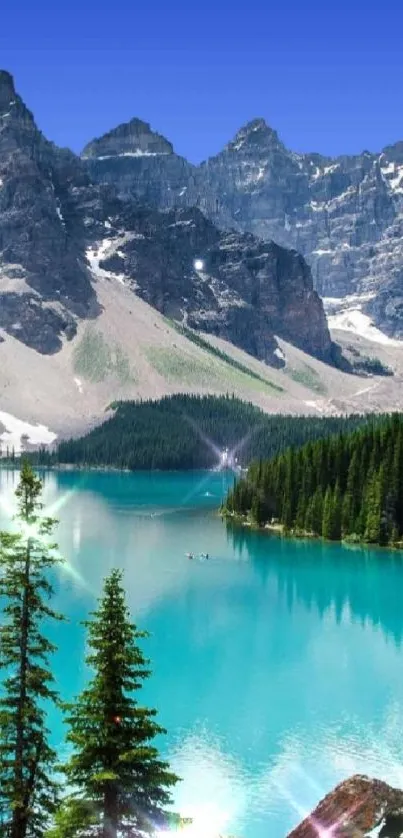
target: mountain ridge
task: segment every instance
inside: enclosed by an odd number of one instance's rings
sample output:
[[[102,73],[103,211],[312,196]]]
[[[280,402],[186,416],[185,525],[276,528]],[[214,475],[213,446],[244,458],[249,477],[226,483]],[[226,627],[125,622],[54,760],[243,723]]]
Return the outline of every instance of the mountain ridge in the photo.
[[[403,298],[399,291],[403,273],[403,141],[387,145],[380,151],[333,157],[317,153],[297,153],[287,148],[273,129],[261,117],[246,122],[220,152],[196,166],[174,153],[167,158],[157,157],[153,160],[93,160],[88,162],[90,174],[99,182],[114,182],[122,199],[137,198],[160,208],[198,206],[218,227],[252,233],[260,238],[273,240],[282,246],[295,249],[304,255],[312,269],[314,286],[321,296],[339,300],[336,315],[350,309],[347,297],[356,296],[355,310],[361,311],[389,336],[401,338],[403,334]]]
[[[274,331],[307,351],[332,363],[335,356],[321,302],[313,289],[309,270],[301,256],[238,231],[230,234],[217,228],[196,206],[158,208],[158,195],[152,200],[119,194],[114,185],[114,173],[108,182],[96,183],[88,166],[94,161],[120,167],[145,162],[147,168],[164,158],[178,162],[170,144],[135,117],[87,146],[88,157],[81,159],[47,141],[16,92],[10,73],[0,74],[0,102],[4,103],[0,121],[0,154],[2,178],[0,189],[0,328],[45,354],[60,351],[63,341],[74,338],[79,318],[96,319],[100,312],[95,285],[100,271],[110,280],[124,282],[161,313],[227,339],[275,366],[279,366]]]
[[[217,204],[226,193],[218,170],[216,191],[202,193],[202,174],[168,148],[163,137],[156,142],[148,123],[135,119],[111,134],[117,157],[107,154],[84,159],[47,141],[16,91],[9,73],[0,74],[0,421],[0,439],[5,439],[23,423],[40,424],[46,437],[79,433],[99,422],[111,401],[118,399],[155,398],[175,392],[234,393],[263,407],[264,411],[328,415],[360,410],[394,410],[403,394],[403,364],[400,343],[378,344],[339,331],[334,332],[346,355],[370,376],[366,382],[333,367],[341,355],[329,332],[322,303],[314,288],[310,269],[300,251],[238,229],[227,207]],[[257,119],[247,129],[256,139],[262,130],[276,159],[282,152],[274,132]],[[245,170],[259,173],[260,164],[252,154]],[[240,154],[236,149],[217,161],[227,179],[226,157]],[[381,378],[369,375],[383,366],[395,375]],[[287,171],[299,172],[297,159],[289,158]],[[217,216],[226,211],[229,224],[217,224]],[[111,151],[100,137],[95,151]]]

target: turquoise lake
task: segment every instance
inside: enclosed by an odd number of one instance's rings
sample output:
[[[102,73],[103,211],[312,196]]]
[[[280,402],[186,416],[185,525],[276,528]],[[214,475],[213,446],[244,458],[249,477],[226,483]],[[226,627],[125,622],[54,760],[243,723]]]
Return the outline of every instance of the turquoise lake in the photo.
[[[60,520],[56,538],[68,563],[57,579],[55,606],[68,615],[70,621],[52,630],[60,649],[54,661],[58,690],[68,700],[85,684],[84,632],[79,623],[93,609],[104,576],[115,566],[124,569],[129,604],[135,623],[152,634],[142,647],[152,661],[153,675],[145,686],[143,700],[159,709],[159,720],[169,731],[159,745],[183,780],[176,792],[176,805],[184,815],[193,816],[203,838],[212,838],[219,833],[244,838],[282,838],[335,783],[355,772],[366,773],[403,785],[403,563],[401,554],[305,542],[293,542],[249,531],[228,529],[215,513],[230,478],[219,474],[142,473],[136,474],[63,472],[45,474],[45,502]],[[12,505],[18,473],[0,471],[1,525]],[[49,721],[61,757],[64,751],[62,719],[54,712]],[[186,551],[209,552],[212,561],[187,560]]]

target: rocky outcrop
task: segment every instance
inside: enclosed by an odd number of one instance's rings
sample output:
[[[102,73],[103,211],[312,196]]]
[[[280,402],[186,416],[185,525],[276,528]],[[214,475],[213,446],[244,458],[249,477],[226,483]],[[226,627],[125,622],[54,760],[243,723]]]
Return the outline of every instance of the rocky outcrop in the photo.
[[[64,211],[64,203],[70,189],[79,188],[88,182],[88,176],[79,160],[68,151],[59,150],[45,139],[35,125],[33,117],[15,91],[12,77],[7,72],[0,72],[0,327],[40,352],[49,353],[59,350],[63,337],[70,338],[75,332],[77,318],[85,317],[96,313],[96,300],[86,263],[70,227],[73,222]]]
[[[144,156],[131,158],[92,156],[88,163],[92,176],[101,181],[116,181],[121,197],[134,196],[161,208],[198,206],[218,227],[247,232],[301,252],[312,268],[314,286],[321,296],[340,299],[340,310],[345,306],[345,296],[356,295],[355,306],[375,317],[377,324],[390,335],[403,336],[403,317],[399,290],[403,269],[403,143],[389,146],[379,153],[364,152],[360,155],[331,158],[318,154],[297,154],[286,148],[277,135],[262,119],[256,119],[244,126],[222,152],[196,168],[171,152],[151,159]]]
[[[164,213],[143,209],[137,211],[129,210],[114,221],[100,249],[105,256],[99,264],[100,268],[132,281],[137,294],[165,315],[191,328],[208,332],[229,340],[260,359],[279,366],[280,361],[275,352],[277,346],[274,335],[280,336],[318,357],[331,362],[334,357],[334,348],[331,342],[321,301],[313,288],[310,270],[300,254],[257,239],[250,234],[222,233],[196,209],[171,211]],[[115,225],[117,221],[127,231],[123,237]]]
[[[139,120],[133,120],[88,145],[83,160],[47,141],[39,131],[32,116],[15,91],[12,78],[5,72],[0,74],[0,328],[41,353],[57,352],[63,341],[75,335],[78,319],[98,316],[96,283],[99,278],[123,283],[165,315],[185,325],[224,337],[261,359],[277,365],[283,363],[276,354],[276,334],[324,360],[333,361],[334,353],[321,301],[313,289],[310,269],[298,253],[258,239],[249,233],[222,231],[195,206],[183,209],[166,209],[170,202],[160,197],[169,191],[180,198],[178,186],[193,168],[176,156],[170,144]],[[164,211],[152,208],[163,203]],[[103,171],[97,179],[98,165]],[[139,190],[139,180],[146,188]]]
[[[399,838],[403,833],[403,791],[392,787],[382,781],[359,775],[355,775],[339,785],[321,801],[311,815],[290,832],[287,838],[317,838],[323,836],[334,838],[364,838],[371,835],[381,838]]]

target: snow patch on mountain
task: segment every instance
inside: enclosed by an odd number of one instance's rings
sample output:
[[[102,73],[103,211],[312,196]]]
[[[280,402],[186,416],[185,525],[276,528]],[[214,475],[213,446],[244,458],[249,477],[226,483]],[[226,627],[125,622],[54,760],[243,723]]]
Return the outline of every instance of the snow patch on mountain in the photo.
[[[124,273],[107,270],[101,267],[99,263],[117,254],[120,258],[124,258],[124,253],[120,250],[127,242],[137,238],[145,238],[139,234],[125,232],[112,238],[106,238],[102,240],[97,244],[91,245],[86,251],[86,257],[90,265],[90,269],[96,278],[118,281],[124,285],[127,279]]]
[[[376,294],[372,291],[369,291],[358,294],[352,294],[341,297],[323,297],[322,300],[326,314],[330,315],[354,309],[361,310],[362,304],[375,298]]]
[[[277,345],[277,348],[275,349],[273,354],[281,360],[285,361],[285,356],[283,351]]]
[[[61,221],[62,225],[65,226],[65,222],[64,217],[62,213],[60,201],[59,199],[56,199],[56,212],[60,221]]]
[[[56,440],[57,435],[44,425],[39,424],[33,425],[25,421],[21,420],[6,412],[0,410],[0,425],[6,429],[0,435],[0,439],[3,445],[9,447],[10,449],[14,448],[15,453],[21,453],[24,447],[22,438],[25,438],[28,443],[33,446],[50,445]]]
[[[103,160],[126,157],[157,157],[168,154],[170,152],[156,152],[144,151],[140,149],[136,149],[135,151],[129,152],[123,152],[115,154],[105,155],[100,155],[92,159]]]
[[[324,297],[322,300],[327,318],[329,329],[353,332],[359,336],[379,344],[391,347],[403,348],[403,341],[391,338],[375,326],[371,318],[362,311],[363,304],[375,298],[376,294],[372,291],[348,295],[340,298],[334,297]]]
[[[373,342],[390,346],[403,348],[403,342],[389,337],[377,328],[373,323],[370,317],[366,315],[359,309],[352,309],[327,317],[329,329],[347,331],[353,332]]]

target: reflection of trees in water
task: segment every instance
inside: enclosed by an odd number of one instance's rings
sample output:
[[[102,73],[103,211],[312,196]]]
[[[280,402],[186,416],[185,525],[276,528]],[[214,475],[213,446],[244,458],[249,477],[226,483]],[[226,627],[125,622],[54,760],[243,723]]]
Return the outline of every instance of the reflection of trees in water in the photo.
[[[367,620],[374,626],[380,628],[386,637],[392,637],[398,647],[403,639],[403,612],[401,602],[401,589],[403,582],[403,554],[351,546],[330,545],[319,541],[291,541],[251,531],[227,522],[227,536],[237,554],[250,559],[259,575],[264,579],[275,577],[279,593],[283,596],[290,610],[297,603],[302,603],[309,610],[315,607],[322,618],[329,609],[333,611],[336,622],[340,623],[346,610],[352,622],[358,622],[363,626]]]

